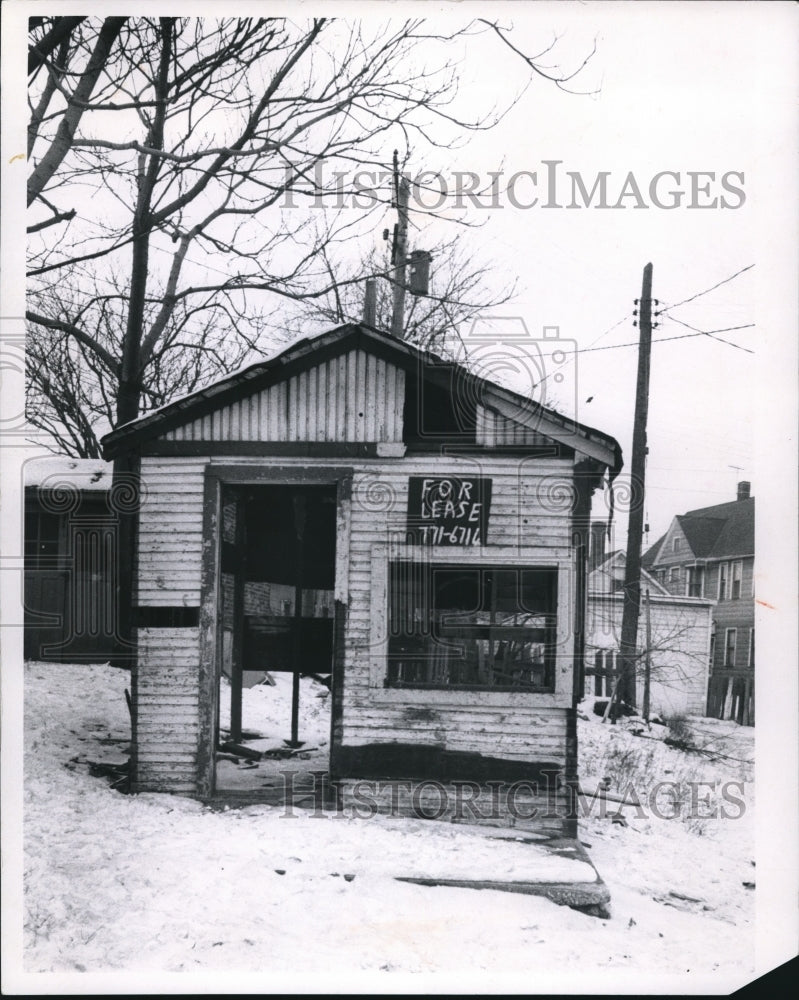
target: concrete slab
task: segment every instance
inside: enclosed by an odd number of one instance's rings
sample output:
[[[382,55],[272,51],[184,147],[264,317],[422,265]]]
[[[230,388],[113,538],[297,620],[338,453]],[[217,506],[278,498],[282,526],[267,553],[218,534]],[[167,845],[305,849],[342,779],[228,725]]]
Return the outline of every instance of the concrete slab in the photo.
[[[610,914],[610,894],[585,849],[579,841],[565,838],[552,839],[544,841],[518,837],[511,831],[492,831],[489,835],[528,841],[531,850],[547,852],[551,858],[566,858],[581,863],[575,872],[576,876],[574,880],[547,878],[547,865],[542,865],[539,877],[525,878],[510,880],[497,880],[482,878],[463,878],[396,876],[397,880],[431,887],[438,886],[501,891],[543,896],[560,905],[565,905],[593,916],[608,918]],[[593,878],[585,878],[587,866],[593,874]]]

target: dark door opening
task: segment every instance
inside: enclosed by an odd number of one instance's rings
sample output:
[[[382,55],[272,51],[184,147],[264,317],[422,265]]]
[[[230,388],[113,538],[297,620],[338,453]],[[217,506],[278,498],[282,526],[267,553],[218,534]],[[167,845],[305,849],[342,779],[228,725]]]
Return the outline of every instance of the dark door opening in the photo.
[[[308,769],[327,771],[329,763],[331,685],[333,669],[336,514],[336,486],[260,485],[223,487],[221,517],[221,559],[216,788],[258,789],[270,775],[269,761],[283,769],[288,759],[300,759]]]

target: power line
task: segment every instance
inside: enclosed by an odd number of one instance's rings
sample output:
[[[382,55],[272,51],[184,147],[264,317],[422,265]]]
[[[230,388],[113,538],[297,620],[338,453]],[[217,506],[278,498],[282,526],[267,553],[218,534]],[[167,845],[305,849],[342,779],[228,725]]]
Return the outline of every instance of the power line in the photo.
[[[671,310],[694,300],[702,296],[731,281],[736,277],[754,267],[754,264],[750,264],[728,277],[714,285],[679,302],[666,306],[663,311]]]
[[[753,323],[707,331],[700,330],[690,324],[671,316],[666,316],[667,319],[694,331],[697,335],[701,334],[738,349],[751,354],[755,353],[753,350],[720,337],[715,334],[750,328],[756,325]]]
[[[709,336],[731,346],[754,354],[752,350],[714,336],[715,331],[710,332],[697,329],[689,326],[693,333],[653,339],[652,344],[670,341],[693,338],[699,336]],[[580,354],[585,353],[638,346],[638,341],[598,347],[579,348],[573,351],[565,351],[564,353]],[[730,330],[754,327],[756,324],[747,324],[743,326],[726,328]],[[675,322],[679,322],[685,326],[689,325],[670,317]]]
[[[593,345],[597,343],[609,333],[615,329],[632,316],[632,312],[629,312],[618,321],[597,337],[589,346],[586,350],[590,349]]]

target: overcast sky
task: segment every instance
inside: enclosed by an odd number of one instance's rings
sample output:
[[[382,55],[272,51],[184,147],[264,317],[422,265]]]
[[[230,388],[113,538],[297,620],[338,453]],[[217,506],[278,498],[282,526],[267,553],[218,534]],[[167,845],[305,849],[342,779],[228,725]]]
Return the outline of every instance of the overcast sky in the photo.
[[[762,398],[755,352],[789,334],[766,327],[760,279],[780,250],[780,233],[764,246],[762,235],[768,198],[779,197],[776,165],[794,149],[793,88],[784,72],[793,57],[780,48],[779,9],[756,4],[641,4],[531,5],[506,7],[518,47],[537,52],[557,32],[561,37],[550,58],[562,55],[565,65],[575,65],[596,39],[596,55],[571,86],[600,92],[592,96],[574,96],[537,79],[496,130],[478,136],[456,157],[454,169],[482,171],[537,172],[537,186],[520,174],[515,187],[516,201],[524,204],[539,195],[538,206],[517,209],[505,198],[477,237],[503,273],[518,273],[521,289],[513,308],[536,337],[545,325],[556,325],[576,353],[565,383],[582,421],[614,435],[621,443],[629,469],[637,355],[636,343],[639,335],[631,314],[640,292],[643,266],[649,261],[654,267],[653,295],[664,303],[678,303],[753,264],[755,268],[673,312],[673,317],[704,331],[753,324],[746,329],[720,334],[738,348],[701,335],[653,345],[651,373],[647,515],[652,543],[666,528],[674,513],[734,499],[737,480],[746,479],[759,491],[751,421]],[[573,192],[567,171],[579,174],[589,192],[601,171],[607,171],[607,204],[615,206],[630,171],[643,197],[624,197],[621,207],[568,209]],[[477,100],[493,90],[498,98],[512,76],[512,55],[495,45],[483,60],[473,87]],[[684,191],[679,208],[657,208],[649,193],[651,179],[661,171],[677,171],[681,178],[662,177],[654,194],[662,204],[672,204],[669,191]],[[547,197],[545,161],[558,161],[557,208],[542,208]],[[695,332],[663,317],[653,340]],[[709,191],[692,194],[690,172],[713,172],[696,183]],[[722,176],[740,191],[736,196],[722,187]],[[717,208],[690,208],[692,200],[704,205],[717,199]],[[773,77],[763,71],[768,65],[783,66]]]

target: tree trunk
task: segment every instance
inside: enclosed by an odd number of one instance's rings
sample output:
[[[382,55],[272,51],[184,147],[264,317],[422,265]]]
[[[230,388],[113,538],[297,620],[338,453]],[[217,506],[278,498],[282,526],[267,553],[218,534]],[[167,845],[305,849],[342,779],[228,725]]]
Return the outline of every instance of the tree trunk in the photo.
[[[105,18],[90,60],[73,94],[54,139],[43,158],[30,175],[27,188],[27,203],[28,207],[39,196],[58,168],[71,147],[76,130],[95,85],[108,59],[111,49],[127,18]]]

